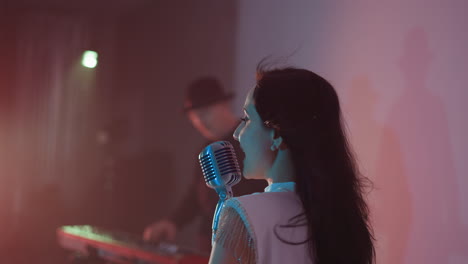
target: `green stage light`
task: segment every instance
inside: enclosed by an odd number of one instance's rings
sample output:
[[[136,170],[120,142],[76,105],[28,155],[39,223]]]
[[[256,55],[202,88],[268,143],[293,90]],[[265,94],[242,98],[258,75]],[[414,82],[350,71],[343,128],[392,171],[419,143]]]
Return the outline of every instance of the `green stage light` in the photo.
[[[98,60],[98,53],[94,51],[88,50],[83,53],[82,61],[82,65],[85,67],[90,68],[94,68],[97,66]]]

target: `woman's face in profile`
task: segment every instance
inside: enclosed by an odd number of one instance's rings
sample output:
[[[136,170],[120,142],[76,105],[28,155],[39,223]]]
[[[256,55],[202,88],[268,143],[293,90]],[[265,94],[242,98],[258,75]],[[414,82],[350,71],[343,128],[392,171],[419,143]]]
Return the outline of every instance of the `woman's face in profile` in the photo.
[[[265,127],[255,107],[253,100],[253,88],[247,95],[244,106],[244,115],[241,122],[235,131],[233,136],[240,144],[241,148],[245,154],[245,158],[243,162],[244,167],[243,172],[244,177],[250,179],[266,179],[266,172],[270,169],[274,159],[274,154],[271,150],[273,130]]]

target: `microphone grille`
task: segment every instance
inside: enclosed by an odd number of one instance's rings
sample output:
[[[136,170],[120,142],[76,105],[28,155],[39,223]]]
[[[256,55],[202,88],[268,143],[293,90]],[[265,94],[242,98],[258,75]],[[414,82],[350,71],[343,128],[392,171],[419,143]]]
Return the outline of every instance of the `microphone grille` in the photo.
[[[232,186],[240,182],[241,176],[240,168],[235,153],[234,148],[230,142],[226,141],[219,141],[211,144],[204,149],[199,155],[199,159],[203,174],[206,182],[209,187],[214,188],[222,187],[227,185]]]
[[[214,165],[213,157],[207,154],[205,155],[200,154],[201,156],[199,158],[200,163],[204,177],[206,182],[208,182],[214,179],[216,176]]]

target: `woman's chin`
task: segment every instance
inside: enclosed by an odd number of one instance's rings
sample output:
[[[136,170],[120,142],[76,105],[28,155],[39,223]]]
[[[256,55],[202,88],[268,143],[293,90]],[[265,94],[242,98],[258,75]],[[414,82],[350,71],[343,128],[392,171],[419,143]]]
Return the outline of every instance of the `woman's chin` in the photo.
[[[244,179],[253,179],[250,177],[248,176],[250,175],[243,173],[242,175]]]
[[[265,179],[265,178],[257,174],[255,174],[247,172],[243,172],[243,176],[244,178],[249,180],[258,179]]]
[[[244,170],[242,174],[245,179],[253,179],[252,175],[253,176],[250,172]]]

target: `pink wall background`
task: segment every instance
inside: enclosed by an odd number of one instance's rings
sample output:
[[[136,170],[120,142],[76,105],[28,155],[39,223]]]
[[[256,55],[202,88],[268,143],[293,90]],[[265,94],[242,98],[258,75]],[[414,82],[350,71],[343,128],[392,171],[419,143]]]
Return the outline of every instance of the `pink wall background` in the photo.
[[[468,186],[468,139],[468,123],[466,101],[468,97],[468,42],[467,19],[468,2],[455,0],[445,1],[299,1],[260,0],[256,1],[240,1],[237,34],[235,76],[234,82],[240,96],[236,100],[239,113],[245,93],[253,86],[255,64],[268,54],[278,57],[291,55],[286,64],[307,68],[323,75],[334,84],[340,95],[352,142],[357,153],[362,172],[374,181],[375,188],[368,198],[373,210],[373,219],[377,241],[378,263],[468,263],[468,207],[466,190]]]

